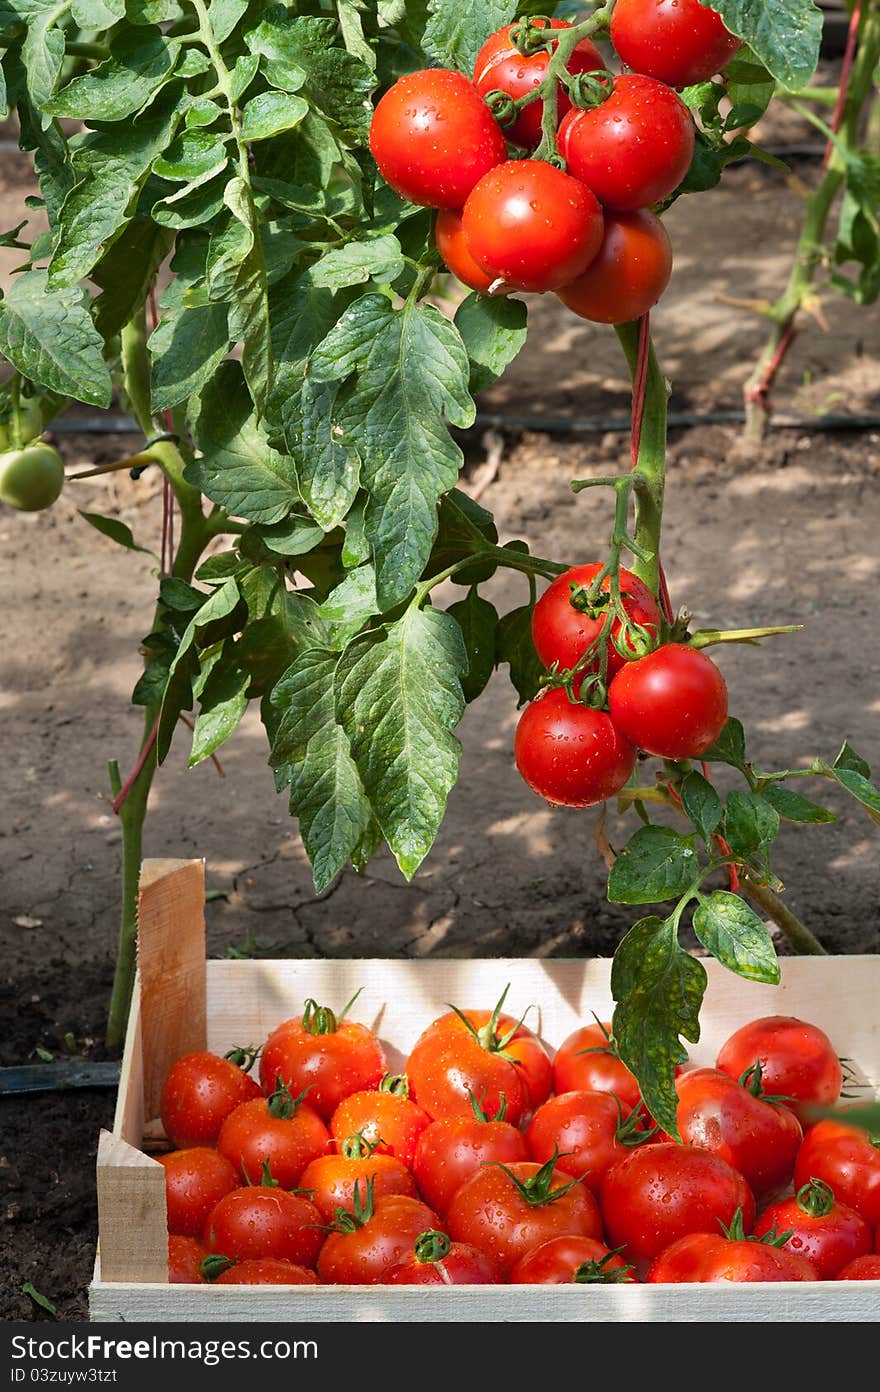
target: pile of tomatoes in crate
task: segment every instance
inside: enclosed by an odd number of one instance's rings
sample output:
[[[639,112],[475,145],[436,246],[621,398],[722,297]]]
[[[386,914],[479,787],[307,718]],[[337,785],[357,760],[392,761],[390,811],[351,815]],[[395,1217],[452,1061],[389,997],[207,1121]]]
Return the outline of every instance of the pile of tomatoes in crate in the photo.
[[[782,1015],[754,1020],[735,1032],[721,1048],[715,1068],[683,1068],[678,1078],[680,1143],[661,1133],[645,1110],[636,1080],[617,1055],[607,1025],[582,1024],[551,1054],[536,1033],[503,1009],[504,995],[494,1010],[449,1010],[423,1031],[410,1050],[404,1076],[387,1077],[383,1045],[371,1030],[308,1000],[302,1015],[280,1023],[260,1050],[189,1054],[172,1065],[162,1093],[162,1121],[175,1150],[159,1157],[166,1173],[170,1281],[228,1284],[529,1284],[880,1279],[880,1147],[841,1110],[810,1125],[810,1108],[831,1108],[840,1098],[844,1072],[830,1039],[811,1023]],[[259,1051],[260,1085],[246,1072]]]
[[[555,117],[548,132],[543,103],[551,55],[567,22],[537,16],[500,29],[489,37],[477,57],[472,80],[454,69],[428,69],[402,76],[376,105],[369,142],[380,173],[401,198],[438,210],[434,236],[445,264],[466,285],[482,293],[554,291],[575,314],[596,322],[619,323],[638,318],[660,300],[672,272],[672,248],[665,227],[652,210],[679,188],[694,154],[695,128],[688,108],[674,89],[698,83],[718,72],[737,50],[740,42],[728,33],[717,13],[692,0],[659,6],[639,0],[617,0],[610,34],[619,58],[630,70],[614,76],[590,38],[578,41],[556,86]]]

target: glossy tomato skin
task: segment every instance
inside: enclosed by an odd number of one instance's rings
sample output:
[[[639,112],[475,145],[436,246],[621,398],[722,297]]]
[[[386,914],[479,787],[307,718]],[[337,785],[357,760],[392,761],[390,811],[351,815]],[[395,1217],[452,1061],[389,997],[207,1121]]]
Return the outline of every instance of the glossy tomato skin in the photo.
[[[584,272],[557,290],[558,297],[576,315],[593,322],[617,324],[638,319],[658,303],[669,283],[673,266],[672,246],[663,222],[647,209],[628,213],[606,212],[603,240],[596,256]]]
[[[431,69],[405,75],[395,83],[377,104],[370,127],[370,147],[383,178],[402,197],[416,204],[439,208],[460,209],[476,184],[488,171],[506,159],[506,144],[500,128],[471,81],[455,70]]]
[[[175,1235],[201,1237],[207,1218],[221,1198],[236,1188],[239,1182],[234,1166],[214,1150],[207,1147],[191,1147],[155,1157],[165,1170],[167,1217],[169,1232]]]
[[[30,512],[46,510],[60,497],[64,482],[63,462],[55,449],[42,441],[36,441],[19,449],[13,449],[0,453],[0,501],[19,510]]]
[[[792,1252],[808,1260],[815,1269],[820,1280],[833,1280],[849,1262],[871,1253],[873,1238],[872,1228],[856,1211],[837,1202],[828,1185],[807,1185],[795,1195],[771,1205],[762,1212],[755,1224],[755,1235],[790,1232],[791,1236],[781,1250]]]
[[[488,294],[494,279],[478,265],[471,254],[464,234],[461,210],[441,209],[437,215],[434,228],[435,242],[442,258],[448,269],[465,285],[481,294]],[[503,293],[502,286],[494,293]]]
[[[474,1031],[482,1035],[491,1030],[490,1049],[503,1046],[502,1055],[513,1064],[526,1093],[526,1105],[529,1110],[541,1105],[551,1094],[553,1082],[553,1068],[548,1052],[538,1036],[519,1019],[501,1011],[477,1010],[463,1010],[461,1014],[451,1011],[437,1018],[420,1036],[420,1041],[426,1041],[449,1032],[455,1037]]]
[[[196,1237],[170,1234],[168,1241],[168,1284],[203,1284],[205,1279],[201,1271],[201,1262],[207,1254],[207,1249]]]
[[[222,1273],[213,1283],[219,1285],[318,1285],[319,1281],[315,1271],[287,1260],[270,1258],[252,1258],[237,1263]]]
[[[835,1279],[840,1280],[869,1280],[880,1281],[880,1254],[869,1254],[856,1259],[849,1263],[840,1271]]]
[[[474,70],[474,84],[484,99],[492,91],[501,91],[516,99],[537,87],[545,77],[551,54],[549,50],[543,50],[529,56],[521,54],[511,39],[512,26],[508,25],[495,32],[484,44],[477,57]],[[521,109],[513,123],[505,128],[505,135],[510,142],[524,149],[534,150],[541,141],[542,101],[538,99]],[[578,43],[566,66],[571,74],[603,69],[604,63],[601,55],[588,38]],[[557,112],[560,119],[570,110],[571,104],[563,87],[558,85]],[[549,19],[549,25],[552,30],[569,29],[571,24],[559,19]],[[544,20],[536,26],[546,28],[548,21]]]
[[[474,188],[463,207],[463,231],[471,255],[487,274],[514,290],[540,292],[555,290],[585,271],[600,249],[603,233],[603,215],[597,200],[585,185],[543,161],[512,160],[489,171]]]
[[[215,1145],[224,1120],[239,1104],[260,1096],[260,1089],[256,1081],[230,1060],[206,1051],[199,1051],[182,1057],[173,1064],[166,1077],[161,1095],[160,1114],[167,1137],[178,1148]]]
[[[384,1052],[377,1038],[366,1026],[347,1020],[339,1022],[336,1028],[326,1033],[312,1033],[303,1023],[303,1017],[295,1017],[279,1025],[269,1038],[262,1051],[260,1063],[260,1078],[265,1093],[273,1090],[279,1077],[296,1097],[308,1087],[307,1101],[326,1123],[342,1100],[354,1092],[377,1087],[387,1070]]]
[[[623,1118],[628,1114],[609,1092],[569,1092],[550,1099],[535,1113],[525,1133],[531,1158],[542,1164],[558,1152],[557,1168],[582,1181],[594,1194],[598,1194],[604,1174],[615,1164],[631,1152],[632,1146],[620,1138]],[[638,1144],[639,1132],[635,1128],[629,1133],[634,1144]]]
[[[559,129],[559,152],[565,160],[568,172],[588,186],[604,208],[621,212],[636,211],[661,202],[678,187],[690,167],[695,145],[695,127],[688,109],[671,87],[650,77],[632,73],[616,77],[611,95],[600,105],[587,110],[570,109]]]
[[[272,1115],[270,1101],[263,1096],[238,1106],[224,1121],[217,1142],[217,1148],[237,1169],[242,1179],[252,1184],[260,1182],[264,1161],[269,1162],[272,1177],[281,1188],[291,1189],[297,1186],[306,1167],[317,1157],[326,1153],[330,1143],[330,1133],[318,1113],[304,1101],[297,1102],[294,1113],[288,1117]]]
[[[320,1254],[316,1268],[321,1281],[333,1284],[373,1284],[384,1281],[387,1272],[401,1261],[423,1231],[439,1227],[439,1219],[424,1202],[408,1196],[392,1195],[375,1199],[373,1214],[364,1225],[352,1231],[329,1233]]]
[[[611,718],[624,735],[647,753],[672,759],[696,758],[705,753],[718,738],[727,720],[728,700],[726,683],[717,666],[700,651],[682,644],[669,643],[662,646],[647,656],[624,666],[611,683],[608,696]]]
[[[543,1167],[526,1161],[509,1166],[510,1173],[496,1166],[483,1166],[456,1191],[446,1215],[447,1230],[453,1240],[473,1245],[497,1263],[506,1278],[519,1258],[554,1236],[575,1235],[603,1239],[602,1221],[598,1204],[586,1186],[576,1182],[560,1197],[540,1206],[532,1206],[520,1194],[512,1176],[521,1181],[533,1179]],[[571,1177],[557,1168],[552,1175],[551,1186],[554,1191],[571,1182]]]
[[[215,1206],[206,1225],[205,1240],[210,1252],[224,1255],[235,1261],[250,1259],[278,1258],[311,1268],[315,1265],[325,1237],[320,1211],[305,1197],[274,1186],[249,1186],[235,1189]]]
[[[374,1153],[394,1156],[406,1166],[411,1168],[419,1136],[432,1120],[409,1096],[390,1091],[375,1091],[369,1090],[353,1094],[341,1102],[331,1118],[330,1131],[333,1138],[340,1143],[358,1133],[367,1144],[374,1147]]]
[[[605,624],[606,612],[599,609],[592,615],[570,603],[576,590],[587,590],[604,566],[597,562],[571,568],[553,581],[535,605],[531,625],[533,642],[541,662],[549,669],[556,663],[560,671],[571,670],[599,635]],[[662,617],[656,601],[647,585],[625,568],[620,569],[620,585],[624,610],[630,618],[656,638],[659,632]],[[621,623],[614,619],[606,645],[608,654],[606,671],[609,679],[625,665],[625,659],[619,655],[611,639],[621,640]],[[588,672],[599,671],[600,655],[598,648],[595,658],[584,670]],[[610,589],[610,576],[601,581],[600,592],[606,596]]]
[[[581,1279],[586,1283],[630,1283],[634,1281],[632,1271],[618,1254],[613,1253],[605,1244],[594,1238],[565,1235],[551,1239],[525,1254],[512,1268],[509,1278],[510,1284],[574,1284],[580,1268],[587,1267]]]
[[[646,1283],[693,1283],[811,1281],[818,1279],[816,1271],[806,1259],[793,1253],[766,1244],[744,1240],[732,1240],[711,1233],[693,1233],[673,1243],[654,1260],[645,1277]]]
[[[383,1283],[394,1285],[431,1285],[435,1286],[487,1284],[498,1284],[501,1279],[498,1268],[492,1260],[474,1247],[459,1243],[451,1243],[447,1254],[436,1260],[421,1261],[414,1250],[407,1253],[398,1264],[391,1268],[383,1278]]]
[[[717,1069],[702,1068],[680,1074],[676,1084],[679,1099],[677,1117],[680,1134],[685,1144],[700,1146],[719,1155],[744,1176],[758,1199],[782,1190],[790,1181],[803,1136],[801,1124],[788,1108],[768,1102],[750,1092],[749,1088]]]
[[[808,1129],[795,1163],[794,1183],[797,1190],[814,1178],[823,1181],[831,1187],[838,1202],[856,1211],[873,1227],[880,1226],[880,1145],[864,1130],[845,1121],[822,1120]]]
[[[326,1155],[314,1160],[303,1173],[300,1184],[303,1189],[309,1191],[313,1202],[320,1212],[324,1221],[331,1224],[338,1208],[351,1208],[356,1187],[365,1197],[367,1181],[372,1178],[376,1198],[393,1195],[415,1196],[417,1187],[410,1171],[400,1160],[390,1155],[375,1153],[361,1158],[349,1158],[342,1155]]]
[[[831,1041],[825,1032],[810,1023],[789,1016],[769,1016],[750,1021],[727,1040],[718,1054],[716,1066],[733,1077],[739,1077],[757,1062],[761,1065],[763,1087],[766,1092],[792,1099],[790,1106],[804,1120],[809,1105],[833,1106],[839,1098],[843,1081],[842,1066]]]
[[[520,717],[515,734],[514,750],[517,769],[533,792],[551,804],[582,808],[593,806],[615,795],[628,781],[635,767],[637,750],[621,733],[608,714],[571,701],[563,687],[546,691],[527,706]]]
[[[505,1119],[515,1124],[549,1095],[552,1082],[552,1066],[546,1050],[536,1035],[510,1015],[487,1011],[450,1012],[433,1021],[416,1040],[405,1067],[414,1101],[432,1118],[457,1116],[470,1119],[474,1117],[473,1097],[489,1115],[496,1116],[505,1103]]]
[[[567,1036],[554,1057],[554,1090],[558,1094],[574,1091],[588,1091],[612,1093],[618,1098],[625,1109],[633,1110],[641,1100],[639,1085],[635,1076],[617,1055],[611,1043],[611,1024],[596,1024],[580,1027]]]
[[[472,1115],[436,1120],[421,1134],[417,1145],[413,1168],[419,1191],[432,1208],[444,1217],[457,1190],[474,1174],[486,1164],[496,1162],[511,1165],[528,1160],[528,1150],[523,1134],[507,1121],[481,1121]]]
[[[727,31],[718,13],[702,5],[699,0],[617,0],[611,23],[612,42],[623,63],[638,72],[650,75],[674,87],[681,87],[705,81],[721,71],[738,50],[741,42]]]
[[[605,1174],[599,1194],[609,1246],[625,1248],[621,1255],[633,1262],[651,1261],[678,1239],[694,1233],[718,1233],[720,1222],[729,1227],[739,1209],[742,1213],[744,1231],[749,1234],[755,1219],[755,1199],[745,1179],[719,1156],[700,1148],[660,1142],[636,1149]]]

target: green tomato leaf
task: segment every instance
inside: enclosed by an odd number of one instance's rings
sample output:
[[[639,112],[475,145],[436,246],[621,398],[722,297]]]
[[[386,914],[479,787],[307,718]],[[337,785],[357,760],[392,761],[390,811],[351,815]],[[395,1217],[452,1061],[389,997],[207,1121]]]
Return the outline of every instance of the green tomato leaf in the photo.
[[[130,222],[91,274],[91,278],[103,292],[92,304],[96,328],[105,342],[115,337],[145,302],[149,288],[159,267],[166,258],[173,243],[170,233],[149,220]]]
[[[870,779],[870,768],[866,761],[845,741],[834,762],[833,769],[838,770],[845,770],[855,772],[866,779]]]
[[[327,629],[330,646],[334,649],[343,649],[356,636],[372,616],[377,613],[375,570],[369,562],[349,571],[344,578],[331,592],[319,608],[318,612]]]
[[[442,0],[428,0],[429,17],[423,36],[424,50],[436,65],[457,68],[471,78],[477,56],[488,35],[511,22],[520,9],[514,0],[472,0],[465,6],[450,5]]]
[[[399,242],[395,236],[387,234],[368,240],[350,242],[339,248],[331,248],[310,268],[309,275],[314,286],[338,289],[361,284],[369,280],[392,283],[400,276],[405,268]]]
[[[297,395],[290,395],[281,408],[285,439],[291,444],[303,499],[312,515],[324,530],[330,531],[344,519],[359,488],[360,458],[343,412],[336,408],[339,384],[316,381],[307,376]]]
[[[290,557],[304,555],[312,551],[323,542],[325,533],[322,528],[309,518],[299,513],[291,513],[282,521],[271,526],[258,528],[260,539],[269,550],[279,555]]]
[[[5,299],[0,304],[0,351],[25,378],[60,394],[98,407],[110,407],[112,396],[111,375],[103,357],[103,342],[90,316],[88,295],[80,286],[50,290],[45,270],[31,270],[13,279]]]
[[[191,708],[193,703],[193,680],[199,669],[198,659],[194,650],[200,631],[231,616],[240,605],[241,595],[237,581],[233,576],[210,595],[188,623],[170,667],[162,701],[156,745],[158,764],[163,762],[169,750],[180,713]]]
[[[706,972],[701,962],[681,949],[673,922],[652,915],[635,924],[619,945],[612,964],[611,989],[616,1005],[611,1028],[621,1057],[637,1077],[647,1108],[665,1131],[678,1139],[675,1067],[687,1060],[680,1036],[695,1044],[700,1038],[699,1012],[707,982]]]
[[[476,586],[472,586],[465,598],[450,605],[446,612],[455,619],[461,629],[468,660],[468,672],[461,682],[465,700],[469,703],[477,699],[487,685],[495,666],[496,635],[499,619],[497,611],[492,604],[480,596]]]
[[[248,0],[211,0],[209,11],[210,27],[218,44],[222,44],[232,33],[236,26],[247,11],[248,5]]]
[[[404,876],[410,879],[432,845],[444,813],[447,797],[456,780],[461,746],[452,733],[464,710],[461,681],[467,670],[467,656],[458,624],[445,613],[413,606],[385,630],[374,630],[355,640],[341,656],[337,676],[336,713],[348,736],[353,756],[377,820]]]
[[[499,619],[496,632],[495,665],[508,664],[510,679],[518,694],[518,708],[533,699],[539,690],[544,669],[535,649],[531,629],[533,609],[532,605],[524,605],[510,611]]]
[[[42,113],[50,100],[59,80],[65,53],[65,36],[60,24],[71,6],[63,0],[56,4],[53,0],[34,0],[33,4],[22,4],[15,7],[16,18],[24,18],[27,23],[27,31],[21,49],[21,57],[27,76],[27,90],[36,110]],[[42,120],[48,125],[48,117],[43,115]]]
[[[152,361],[151,378],[151,404],[154,412],[172,408],[196,396],[211,379],[228,351],[230,338],[227,323],[227,306],[221,302],[190,308],[182,307],[165,311],[148,343]]]
[[[153,551],[137,544],[130,528],[118,519],[91,513],[79,509],[79,515],[90,525],[105,536],[127,549],[151,556],[158,564],[159,559]]]
[[[242,369],[253,399],[261,413],[265,410],[272,377],[272,355],[270,334],[267,279],[257,216],[249,183],[243,177],[235,176],[227,185],[222,197],[231,215],[211,238],[208,256],[208,283],[212,298],[226,301],[228,305],[228,326],[231,339],[242,343]]]
[[[880,826],[880,791],[861,773],[850,768],[836,767],[828,771],[830,775],[852,796],[860,803],[872,821]]]
[[[227,664],[218,664],[213,667],[201,692],[200,709],[195,721],[189,767],[193,767],[214,753],[231,735],[240,723],[248,704],[246,693],[250,682],[249,674]]]
[[[203,129],[195,129],[182,132],[172,141],[168,148],[153,164],[153,173],[163,179],[187,184],[191,187],[200,185],[223,170],[229,160],[224,136]]]
[[[779,814],[770,802],[762,795],[734,790],[727,795],[723,818],[724,837],[734,854],[748,858],[767,849],[779,833]]]
[[[456,313],[454,322],[460,333],[470,362],[470,391],[474,396],[487,389],[500,377],[522,348],[527,336],[527,308],[523,302],[502,297],[493,298],[471,294],[462,302]]]
[[[836,818],[835,814],[799,794],[776,783],[771,783],[763,789],[761,795],[775,810],[780,818],[796,823],[817,824],[834,822]]]
[[[706,762],[721,762],[732,766],[742,771],[745,767],[746,754],[745,737],[742,723],[730,717],[715,744],[701,756]]]
[[[110,41],[110,57],[82,76],[76,77],[43,107],[51,115],[93,122],[112,122],[124,120],[141,112],[171,77],[180,49],[177,40],[167,38],[158,28],[148,32],[143,28],[123,29]]]
[[[195,400],[192,424],[194,438],[201,454],[185,471],[188,480],[232,514],[257,522],[271,524],[286,516],[300,500],[293,461],[272,448],[257,423],[255,411],[238,362],[223,362]]]
[[[608,883],[608,899],[612,902],[640,904],[655,903],[678,897],[685,893],[694,881],[699,871],[699,861],[692,837],[685,837],[667,827],[649,826],[638,830],[617,857],[611,870]]]
[[[242,109],[242,137],[249,142],[261,141],[294,128],[303,120],[309,109],[308,103],[301,97],[279,92],[270,91],[253,96]]]
[[[335,19],[291,15],[286,6],[278,4],[266,11],[260,23],[245,36],[249,49],[261,57],[263,72],[274,87],[293,92],[302,90],[310,105],[348,131],[365,135],[372,113],[369,97],[376,80],[369,67],[336,44],[337,28]]]
[[[714,788],[700,773],[692,771],[684,779],[681,788],[681,796],[684,810],[707,844],[719,825],[722,813],[722,802]]]
[[[764,922],[740,896],[726,891],[719,890],[700,900],[693,917],[693,929],[700,942],[721,962],[730,970],[747,979],[772,984],[779,984],[780,969],[775,949],[769,932]]]
[[[817,69],[823,26],[823,13],[812,0],[712,0],[711,7],[706,0],[699,2],[719,13],[729,31],[744,40],[774,78],[788,88],[795,89],[806,85]]]
[[[282,418],[289,399],[301,391],[309,355],[339,320],[341,303],[329,289],[315,286],[308,272],[288,275],[269,288],[270,331],[275,367],[274,390],[269,412]],[[288,449],[296,448],[296,434],[288,437]],[[294,416],[295,430],[300,426],[299,408]]]

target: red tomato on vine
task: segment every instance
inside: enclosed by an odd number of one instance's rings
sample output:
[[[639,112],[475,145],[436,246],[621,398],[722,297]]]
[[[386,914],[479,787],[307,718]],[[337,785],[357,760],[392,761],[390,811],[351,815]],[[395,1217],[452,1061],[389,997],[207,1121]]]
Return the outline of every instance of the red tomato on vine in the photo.
[[[519,25],[504,26],[489,37],[477,56],[474,69],[474,84],[484,99],[493,91],[501,91],[516,99],[537,87],[545,78],[551,54],[551,49],[541,49],[529,55],[522,54],[513,40],[513,31],[522,27],[522,20]],[[504,126],[504,133],[510,142],[525,149],[535,149],[540,142],[543,104],[539,98],[520,109],[512,124]],[[567,71],[572,74],[604,69],[603,57],[588,38],[578,43],[566,65]],[[530,21],[533,31],[548,28],[554,30],[570,29],[570,24],[563,20],[537,16]],[[558,83],[557,114],[560,120],[572,105],[563,87]]]
[[[435,242],[442,258],[448,269],[466,286],[482,294],[488,294],[494,279],[479,266],[469,250],[463,229],[462,214],[460,210],[442,209],[437,214],[434,230]],[[494,293],[503,293],[504,287],[498,287]]]
[[[611,22],[611,38],[618,55],[627,66],[678,88],[705,81],[723,69],[740,47],[740,40],[729,33],[718,13],[696,0],[617,0]]]
[[[609,575],[604,575],[595,598],[590,589],[605,566],[597,562],[571,568],[555,579],[539,598],[534,609],[531,623],[532,639],[541,662],[549,669],[556,665],[561,672],[573,669],[592,645],[597,644],[595,655],[581,668],[584,673],[594,673],[600,668],[601,646],[598,642],[604,633],[603,645],[607,650],[606,672],[609,680],[628,660],[619,653],[615,644],[624,648],[634,658],[641,653],[632,643],[640,636],[632,631],[625,634],[620,619],[613,617],[609,630],[607,624],[611,583]],[[620,568],[619,579],[622,607],[628,618],[651,638],[658,637],[662,617],[656,600],[648,586],[629,570]]]
[[[646,753],[669,759],[699,758],[714,744],[726,724],[728,713],[727,685],[717,666],[701,651],[683,644],[667,643],[647,656],[625,665],[612,681],[608,694],[609,710],[615,725],[625,737]],[[768,1088],[775,1093],[778,1088],[768,1080]]]
[[[551,804],[582,808],[593,806],[617,794],[628,781],[635,767],[637,756],[636,748],[626,739],[608,714],[571,700],[563,687],[547,691],[529,704],[520,717],[515,734],[514,749],[517,770],[534,793]]]
[[[673,257],[671,242],[663,222],[647,209],[626,213],[606,212],[603,240],[595,257],[585,271],[557,290],[558,297],[575,315],[594,322],[619,324],[638,319],[657,304],[667,287],[672,273]]]

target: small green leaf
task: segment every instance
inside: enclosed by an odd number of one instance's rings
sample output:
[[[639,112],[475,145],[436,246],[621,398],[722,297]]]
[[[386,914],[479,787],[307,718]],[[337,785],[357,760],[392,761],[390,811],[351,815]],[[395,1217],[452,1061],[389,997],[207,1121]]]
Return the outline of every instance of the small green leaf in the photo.
[[[308,103],[301,97],[279,92],[270,91],[253,96],[242,109],[242,137],[249,142],[261,141],[297,127],[309,110]]]
[[[880,825],[880,791],[861,773],[849,768],[831,768],[830,773],[840,785],[858,801],[867,813],[871,820]]]
[[[393,282],[405,269],[399,242],[395,236],[387,234],[367,240],[354,241],[328,251],[310,268],[310,276],[313,286],[335,289],[361,284],[371,279],[380,282]]]
[[[780,968],[771,936],[764,922],[740,896],[726,891],[718,890],[700,900],[693,917],[693,929],[700,942],[721,962],[730,970],[747,979],[772,984],[779,984]]]
[[[429,19],[424,32],[423,40],[425,51],[436,65],[456,68],[471,77],[478,54],[488,35],[511,21],[520,12],[515,0],[472,0],[465,6],[448,4],[443,0],[428,0]]]
[[[22,1294],[28,1297],[37,1305],[46,1312],[53,1318],[58,1319],[58,1309],[51,1299],[42,1293],[30,1282],[25,1282],[20,1288]]]
[[[110,57],[83,75],[72,79],[45,107],[48,114],[88,121],[121,121],[138,114],[169,79],[179,52],[178,41],[167,38],[160,30],[128,29],[122,28],[110,43]]]
[[[236,578],[231,578],[209,596],[187,625],[169,670],[168,682],[163,695],[156,746],[158,764],[162,763],[167,755],[181,711],[190,709],[193,703],[192,680],[198,670],[198,663],[193,650],[200,632],[219,621],[230,619],[240,605],[241,595]]]
[[[32,270],[14,278],[0,307],[0,351],[24,377],[56,392],[99,407],[109,407],[112,397],[111,376],[103,356],[103,343],[90,316],[88,296],[79,285],[55,290],[49,288],[46,270]]]
[[[285,439],[289,442],[296,463],[300,489],[306,506],[323,529],[328,532],[341,523],[351,507],[358,490],[360,475],[360,459],[351,431],[346,425],[344,411],[336,410],[339,384],[316,381],[307,376],[297,394],[291,394],[281,408]]]
[[[318,613],[326,625],[331,645],[334,649],[342,649],[354,638],[377,611],[374,567],[368,563],[349,571],[344,578],[331,592],[319,608]]]
[[[638,830],[617,857],[611,870],[608,883],[608,899],[612,902],[640,904],[655,903],[679,897],[689,889],[699,872],[699,861],[692,837],[685,837],[667,827],[651,826]]]
[[[465,598],[450,605],[446,612],[455,619],[461,629],[468,660],[468,672],[461,682],[466,703],[472,702],[483,692],[494,670],[496,634],[499,620],[497,611],[492,604],[480,596],[476,586],[472,586]]]
[[[763,789],[761,796],[774,808],[780,817],[791,822],[811,824],[831,823],[836,820],[835,814],[799,794],[776,783],[771,783]]]
[[[870,768],[866,761],[845,741],[833,765],[834,770],[847,770],[857,773],[866,779],[870,779]]]
[[[495,665],[499,666],[504,663],[508,664],[510,679],[518,694],[518,707],[533,699],[539,690],[544,669],[535,649],[531,629],[533,609],[532,605],[524,605],[510,611],[499,619],[496,634]]]
[[[251,51],[261,56],[263,72],[274,87],[295,92],[302,88],[309,104],[349,131],[363,133],[367,130],[372,109],[368,99],[376,81],[369,67],[336,44],[337,30],[336,19],[292,15],[284,5],[277,4],[266,11],[259,25],[247,34],[246,41]]]
[[[80,509],[79,514],[84,520],[101,533],[127,549],[149,555],[158,563],[159,559],[153,551],[135,543],[131,528],[118,519],[86,512]]]
[[[713,0],[710,7],[707,0],[699,1],[719,13],[729,31],[745,41],[771,74],[786,87],[795,89],[806,85],[817,69],[823,25],[823,13],[812,0]]]
[[[166,410],[196,397],[211,379],[228,351],[229,339],[226,304],[211,303],[190,308],[183,306],[165,312],[149,340],[149,349],[152,361],[151,382],[151,404],[154,412]]]
[[[740,721],[730,717],[715,744],[701,756],[706,762],[720,762],[744,770],[746,751],[744,730]]]
[[[734,854],[746,858],[767,850],[779,833],[779,815],[770,802],[762,795],[734,790],[726,797],[724,813],[724,837]]]
[[[695,1044],[700,1038],[699,1012],[707,982],[706,972],[701,962],[681,949],[673,922],[652,915],[635,924],[619,945],[612,964],[611,989],[616,1005],[611,1028],[621,1057],[637,1077],[645,1103],[655,1119],[669,1135],[678,1138],[675,1068],[687,1059],[680,1036]]]
[[[527,309],[524,302],[503,297],[493,298],[471,294],[462,302],[456,313],[454,322],[460,333],[470,362],[470,392],[475,395],[486,390],[500,377],[522,348],[527,336]]]
[[[681,788],[681,796],[684,810],[707,844],[721,821],[722,808],[721,800],[711,783],[699,773],[692,771],[684,779]]]
[[[230,664],[219,664],[213,668],[201,693],[200,709],[195,721],[189,767],[193,767],[214,753],[231,735],[240,723],[248,704],[246,692],[250,683],[250,675]]]
[[[291,513],[281,522],[268,526],[264,526],[259,529],[260,539],[269,550],[283,556],[300,556],[309,553],[323,541],[325,533],[322,528],[311,519],[299,513]]]
[[[162,155],[154,161],[152,168],[155,175],[166,180],[198,185],[213,177],[225,167],[228,159],[225,136],[204,129],[190,129],[178,134]]]

